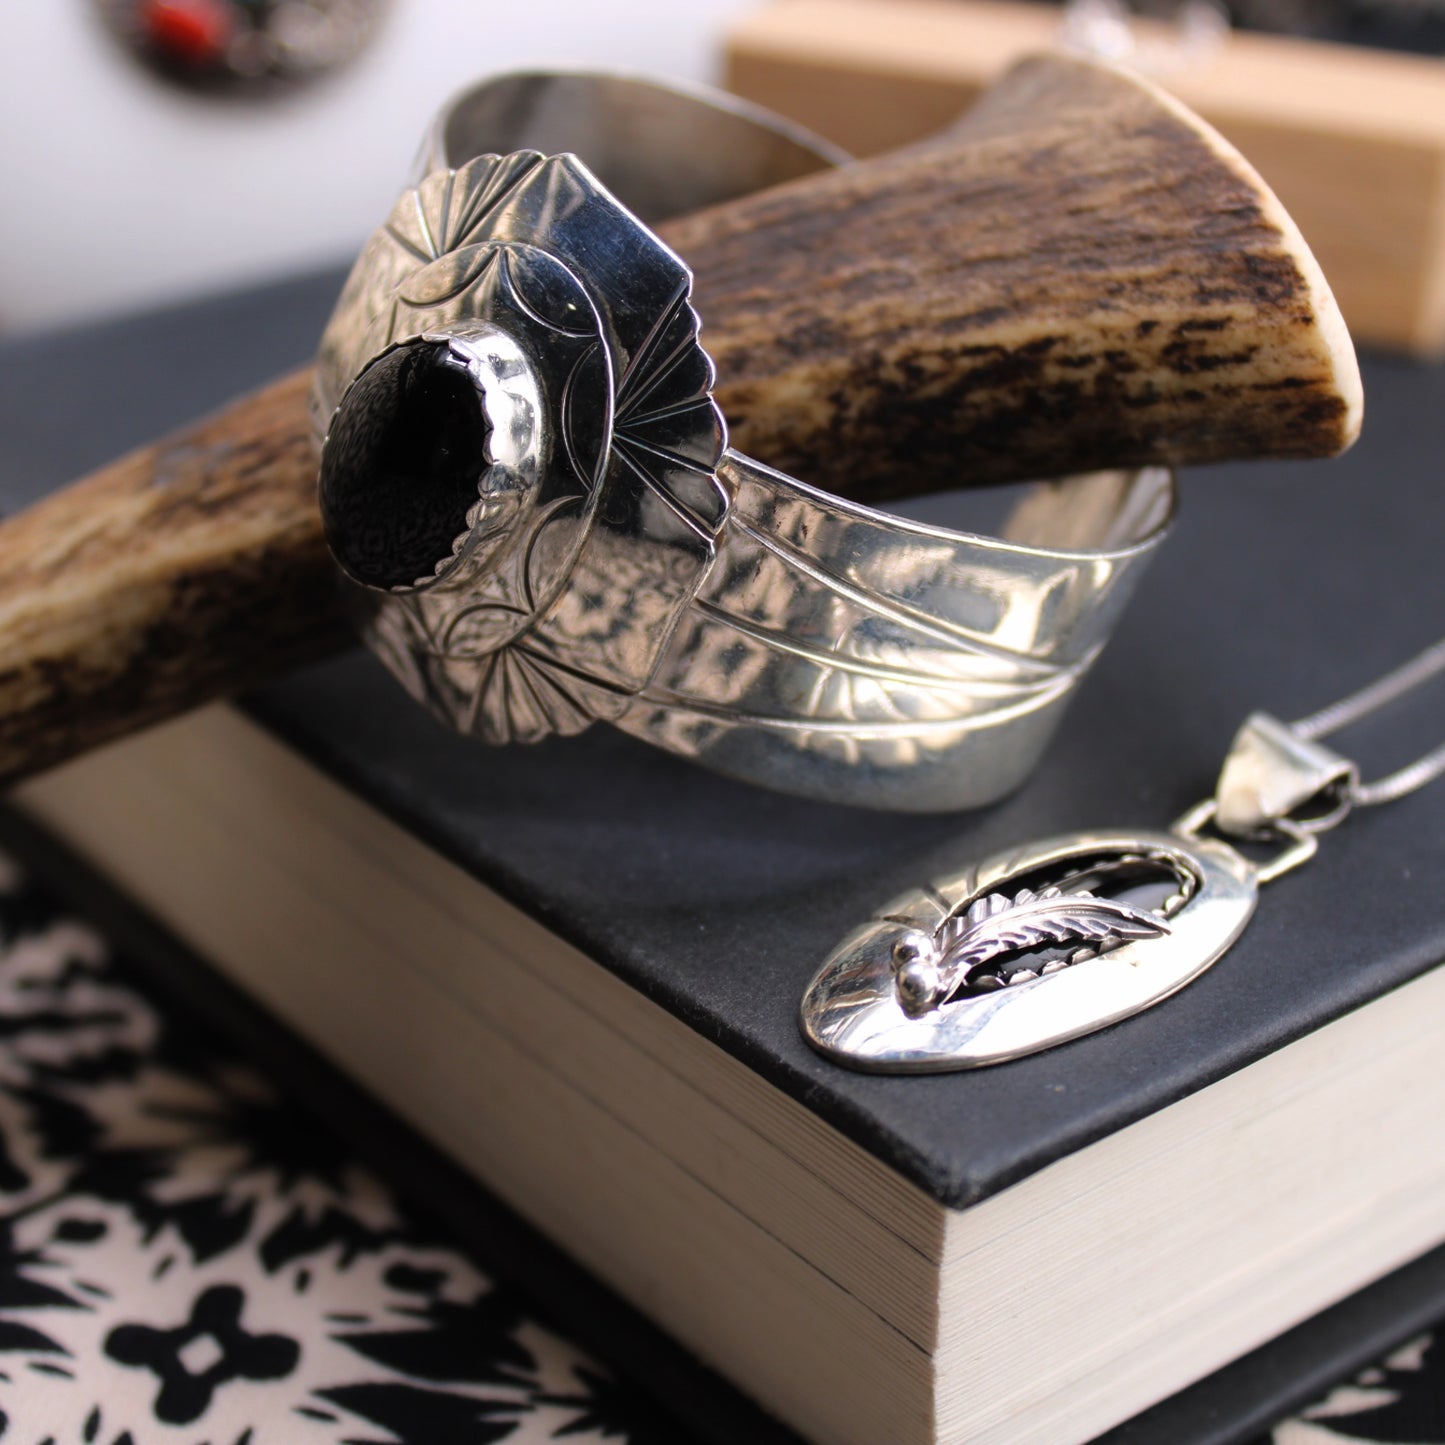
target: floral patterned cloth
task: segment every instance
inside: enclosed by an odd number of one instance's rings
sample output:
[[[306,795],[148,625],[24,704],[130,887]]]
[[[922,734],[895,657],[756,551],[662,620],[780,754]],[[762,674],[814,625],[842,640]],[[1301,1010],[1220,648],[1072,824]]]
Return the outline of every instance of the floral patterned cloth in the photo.
[[[409,1215],[385,1184],[223,1042],[154,997],[109,954],[105,941],[0,855],[0,1441],[10,1445],[472,1445],[553,1441],[686,1445],[678,1425],[661,1418],[646,1396],[534,1321],[525,1299],[489,1280],[482,1264]],[[1428,1335],[1409,1344],[1273,1434],[1273,1445],[1340,1445],[1341,1441],[1445,1443],[1445,1354]]]
[[[145,994],[109,955],[104,941],[0,857],[0,1441],[20,1445],[483,1445],[494,1442],[677,1440],[642,1396],[533,1319],[525,1300],[498,1285],[451,1243],[408,1217],[386,1186],[216,1038]]]
[[[1295,1418],[1275,1428],[1267,1445],[1391,1445],[1437,1445],[1445,1440],[1445,1339],[1435,1334],[1425,1334],[1411,1340]]]

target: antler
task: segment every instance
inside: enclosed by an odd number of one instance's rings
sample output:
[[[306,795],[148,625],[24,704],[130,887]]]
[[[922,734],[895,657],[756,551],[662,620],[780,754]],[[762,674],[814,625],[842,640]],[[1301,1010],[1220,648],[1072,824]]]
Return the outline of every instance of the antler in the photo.
[[[1016,67],[962,123],[925,146],[792,183],[658,228],[696,269],[696,298],[736,446],[815,483],[867,499],[980,482],[1131,464],[1330,454],[1350,444],[1360,424],[1360,384],[1351,345],[1323,278],[1294,226],[1252,169],[1206,125],[1146,82],[1089,62],[1047,56]],[[22,775],[342,645],[347,637],[320,529],[304,375],[293,375],[176,436],[141,449],[0,526],[0,781]]]

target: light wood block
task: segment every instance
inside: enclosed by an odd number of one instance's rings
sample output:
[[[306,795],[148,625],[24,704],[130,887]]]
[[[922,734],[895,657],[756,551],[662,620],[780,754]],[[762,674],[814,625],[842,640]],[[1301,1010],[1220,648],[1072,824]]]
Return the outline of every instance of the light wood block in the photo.
[[[1238,32],[1203,66],[1161,78],[1166,87],[1211,122],[1253,162],[1290,212],[1322,265],[1356,340],[1425,356],[1445,355],[1445,65],[1436,59]],[[734,91],[783,112],[863,156],[905,144],[945,126],[1020,55],[1053,46],[1062,20],[1055,7],[980,0],[778,0],[740,19],[728,39],[728,84]],[[1156,37],[1160,29],[1141,21],[1141,36]]]

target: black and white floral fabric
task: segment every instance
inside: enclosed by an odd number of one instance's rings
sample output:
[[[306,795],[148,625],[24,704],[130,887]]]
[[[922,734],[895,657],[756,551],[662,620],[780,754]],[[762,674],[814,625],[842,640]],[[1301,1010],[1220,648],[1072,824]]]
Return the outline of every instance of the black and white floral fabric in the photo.
[[[1426,1333],[1410,1341],[1353,1380],[1336,1388],[1323,1400],[1274,1431],[1271,1445],[1438,1445],[1445,1440],[1445,1336]]]
[[[219,1042],[147,997],[109,958],[103,940],[0,860],[0,1441],[10,1445],[482,1445],[493,1442],[662,1440],[645,1400],[531,1317],[525,1302],[491,1283],[475,1262],[407,1217],[383,1183],[355,1163],[326,1131],[273,1092],[256,1065],[238,1063]]]
[[[266,1083],[264,1060],[238,1061],[223,1043],[142,990],[91,928],[73,918],[0,855],[0,1445],[538,1445],[543,1442],[686,1445],[676,1424],[655,1414],[646,1397],[535,1321],[523,1299],[490,1281],[480,1264],[419,1223],[328,1132]],[[1273,1434],[1272,1445],[1445,1445],[1445,1353],[1429,1335],[1413,1341]]]

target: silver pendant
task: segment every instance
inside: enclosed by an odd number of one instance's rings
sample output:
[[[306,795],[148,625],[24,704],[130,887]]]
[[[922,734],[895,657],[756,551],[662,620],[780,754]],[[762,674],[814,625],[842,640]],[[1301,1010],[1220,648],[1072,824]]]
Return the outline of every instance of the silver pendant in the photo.
[[[1257,904],[1259,887],[1306,861],[1317,849],[1316,833],[1341,821],[1358,794],[1358,773],[1352,763],[1265,714],[1254,714],[1239,731],[1215,796],[1190,811],[1168,832],[1115,831],[1071,834],[1000,853],[944,874],[893,899],[842,941],[818,971],[802,1000],[801,1027],[809,1043],[836,1062],[874,1072],[938,1072],[997,1064],[1048,1048],[1127,1018],[1168,997],[1218,961],[1242,933]],[[1220,835],[1283,846],[1267,861],[1255,863]]]
[[[803,1032],[819,1051],[856,1068],[892,1072],[930,1072],[982,1066],[1017,1058],[1119,1021],[1170,995],[1209,967],[1239,936],[1255,909],[1258,892],[1257,869],[1230,846],[1209,839],[1189,842],[1174,834],[1111,832],[1068,835],[987,858],[897,897],[842,942],[814,979],[803,1001]]]

